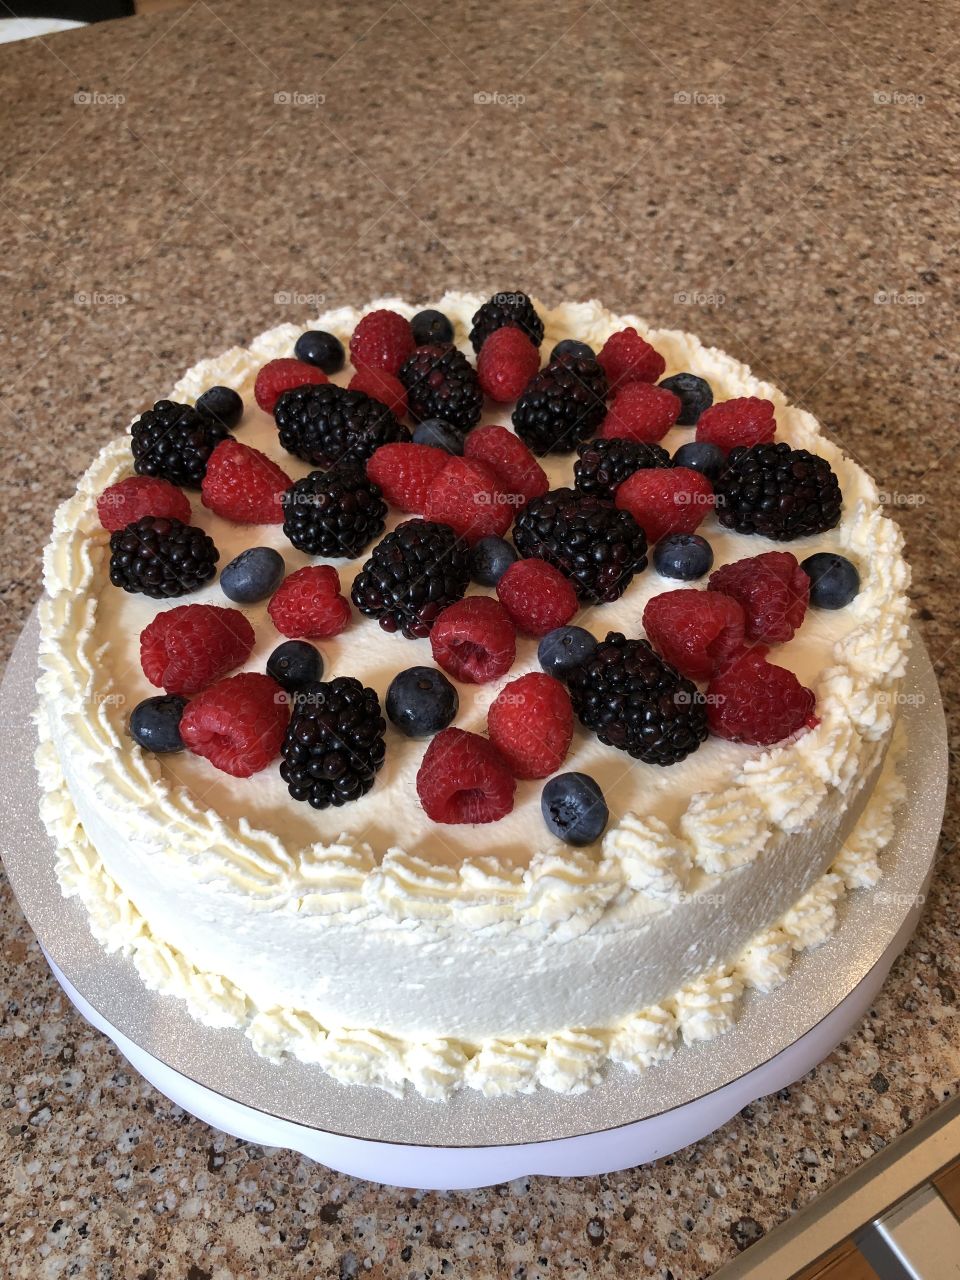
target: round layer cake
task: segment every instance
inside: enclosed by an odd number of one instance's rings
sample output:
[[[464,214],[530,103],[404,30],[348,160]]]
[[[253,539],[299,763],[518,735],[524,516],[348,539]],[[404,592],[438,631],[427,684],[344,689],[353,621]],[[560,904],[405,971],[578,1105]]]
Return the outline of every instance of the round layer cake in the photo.
[[[313,1061],[340,1080],[443,1098],[464,1085],[497,1095],[543,1087],[570,1092],[594,1085],[604,1069],[642,1070],[669,1057],[679,1042],[711,1039],[733,1024],[745,988],[767,991],[785,979],[794,953],[829,937],[844,890],[875,884],[898,790],[892,751],[899,684],[908,646],[907,574],[899,537],[866,473],[821,433],[816,421],[733,359],[684,332],[657,329],[593,303],[536,308],[544,324],[543,357],[563,338],[601,349],[609,336],[632,326],[664,357],[667,376],[690,372],[708,381],[716,402],[750,395],[773,403],[777,440],[826,459],[839,481],[843,507],[835,528],[784,543],[723,528],[712,510],[699,526],[719,567],[772,550],[841,553],[860,573],[860,590],[843,609],[808,608],[796,635],[769,654],[817,695],[809,726],[770,748],[711,737],[668,768],[629,757],[578,723],[562,770],[591,776],[610,808],[606,831],[592,846],[574,848],[546,829],[541,809],[542,781],[518,780],[512,810],[498,821],[473,825],[433,821],[418,797],[417,779],[427,744],[387,727],[385,761],[369,791],[351,803],[317,810],[291,796],[276,762],[249,777],[232,777],[190,751],[155,756],[128,735],[130,709],[157,692],[140,667],[140,633],[163,611],[189,602],[232,606],[215,578],[185,597],[157,600],[110,584],[110,536],[98,521],[97,496],[134,470],[129,434],[106,446],[57,513],[44,561],[38,761],[45,821],[58,843],[63,892],[80,895],[104,946],[129,950],[148,986],[185,998],[200,1021],[243,1028],[260,1054]],[[291,356],[302,329],[285,323],[242,348],[199,363],[171,390],[170,400],[191,404],[214,384],[235,388],[246,406],[235,439],[264,452],[297,481],[314,468],[281,449],[276,422],[254,402],[253,381],[266,361]],[[400,669],[435,665],[429,639],[390,634],[354,609],[346,630],[321,642],[325,680],[352,675],[384,698]],[[611,631],[640,639],[646,602],[667,590],[708,586],[665,579],[651,565],[635,575],[619,600],[581,607],[575,621],[601,641]],[[246,547],[270,546],[282,553],[287,574],[321,560],[294,549],[279,525],[235,524],[208,510],[193,492],[191,523],[211,535],[223,567]],[[483,735],[490,705],[507,682],[539,669],[536,638],[520,636],[510,672],[487,684],[458,683],[457,728]],[[243,670],[260,672],[281,640],[264,603],[241,606],[257,637]],[[331,310],[309,326],[348,341],[363,314],[382,307],[412,318],[417,308],[389,299],[365,308]],[[468,333],[482,297],[451,292],[435,305],[454,324],[456,344],[473,359]],[[551,489],[572,485],[574,453],[541,456]],[[345,597],[371,551],[335,562]],[[692,427],[674,426],[659,443],[672,454],[696,435]],[[510,424],[512,406],[486,401],[480,422]],[[386,533],[409,515],[389,510]],[[345,386],[354,371],[348,366],[331,380]],[[468,594],[496,594],[474,583]]]

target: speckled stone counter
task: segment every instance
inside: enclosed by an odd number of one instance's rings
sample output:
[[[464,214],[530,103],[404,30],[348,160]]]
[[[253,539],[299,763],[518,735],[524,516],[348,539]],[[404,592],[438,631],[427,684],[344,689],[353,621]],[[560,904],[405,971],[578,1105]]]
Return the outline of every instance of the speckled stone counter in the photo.
[[[478,4],[198,2],[182,10],[0,48],[0,287],[2,295],[0,422],[4,654],[38,595],[38,558],[52,511],[96,450],[197,358],[328,306],[394,293],[428,301],[447,288],[525,288],[551,302],[590,297],[696,332],[747,362],[816,414],[877,477],[908,535],[918,616],[956,725],[958,571],[949,522],[956,519],[957,243],[952,19],[948,10],[908,3],[675,3]],[[821,1067],[789,1090],[751,1106],[714,1137],[651,1167],[593,1180],[527,1180],[473,1193],[437,1194],[378,1188],[213,1132],[158,1096],[67,1006],[8,890],[2,896],[0,1271],[5,1277],[192,1280],[304,1277],[704,1277],[943,1101],[960,1079],[960,900],[954,793],[938,873],[919,932],[863,1024]]]

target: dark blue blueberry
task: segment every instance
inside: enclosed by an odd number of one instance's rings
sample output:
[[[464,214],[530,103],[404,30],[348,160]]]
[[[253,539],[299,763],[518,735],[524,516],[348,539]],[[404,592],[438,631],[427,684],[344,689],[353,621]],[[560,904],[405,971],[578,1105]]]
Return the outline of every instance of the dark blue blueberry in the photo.
[[[184,746],[179,729],[180,721],[188,700],[178,695],[159,695],[144,700],[136,706],[130,716],[129,729],[131,736],[144,749],[157,754],[173,753],[183,750]]]
[[[583,628],[576,626],[563,626],[550,631],[540,641],[538,647],[538,660],[542,668],[547,674],[562,679],[593,655],[597,647],[597,642],[594,636]]]
[[[433,309],[428,309],[417,313],[411,320],[411,325],[414,341],[417,346],[452,343],[454,339],[454,329],[449,319],[442,313]]]
[[[320,681],[323,675],[324,665],[321,653],[312,645],[302,640],[291,640],[280,644],[271,654],[267,661],[266,670],[267,674],[285,689],[294,692],[313,682]]]
[[[386,697],[386,712],[392,723],[406,736],[416,738],[432,736],[448,726],[456,716],[459,706],[459,699],[456,689],[438,669],[422,666],[415,666],[397,673],[390,685]]]
[[[828,609],[841,609],[853,600],[860,590],[860,579],[858,571],[850,561],[838,553],[815,553],[801,562],[801,567],[810,578],[810,604],[817,608]]]
[[[285,568],[283,557],[274,549],[267,547],[253,547],[242,552],[225,566],[220,575],[220,586],[226,596],[235,603],[250,604],[264,599],[275,591],[283,579]]]
[[[326,331],[306,331],[298,339],[295,345],[294,354],[297,359],[318,367],[327,374],[337,373],[344,367],[345,359],[344,347],[336,336]]]
[[[451,454],[459,456],[464,452],[464,435],[450,423],[438,418],[424,420],[415,427],[412,437],[414,443],[423,444],[442,449]]]
[[[555,776],[546,783],[541,794],[541,811],[548,829],[566,843],[576,846],[585,846],[597,841],[605,829],[609,816],[609,811],[601,789],[592,777],[581,773],[571,772]]]
[[[241,420],[244,410],[243,400],[236,391],[228,387],[218,385],[210,388],[197,399],[196,406],[197,410],[217,420],[228,430],[232,430]]]
[[[713,566],[714,556],[709,543],[701,535],[686,533],[672,533],[664,536],[655,546],[653,554],[654,567],[659,574],[664,577],[688,581],[703,577]]]
[[[471,552],[471,576],[474,581],[484,586],[495,587],[507,569],[519,558],[514,547],[504,539],[495,535],[489,535],[478,540]]]
[[[679,447],[673,456],[673,465],[691,469],[703,473],[713,484],[724,469],[726,458],[725,451],[718,446],[708,442],[692,441]]]
[[[564,339],[555,345],[550,354],[550,363],[559,355],[569,354],[579,358],[588,358],[595,359],[595,352],[588,344],[572,339]]]
[[[701,414],[711,407],[713,400],[712,389],[706,380],[696,375],[684,372],[676,374],[661,381],[659,386],[671,392],[681,400],[682,409],[676,423],[680,426],[691,426],[696,424]]]

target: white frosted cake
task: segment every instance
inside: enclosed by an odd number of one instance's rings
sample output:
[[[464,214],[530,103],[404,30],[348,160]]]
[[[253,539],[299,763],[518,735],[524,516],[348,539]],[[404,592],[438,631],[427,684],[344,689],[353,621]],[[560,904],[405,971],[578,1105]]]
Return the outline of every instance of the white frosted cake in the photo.
[[[692,373],[709,384],[715,404],[750,396],[773,404],[777,441],[825,459],[839,484],[843,504],[834,527],[781,542],[723,525],[711,505],[698,520],[717,569],[767,552],[836,553],[856,567],[860,588],[842,608],[808,605],[792,638],[762,649],[816,696],[814,710],[782,741],[760,745],[711,733],[674,764],[649,763],[604,741],[578,717],[559,774],[586,774],[601,790],[609,817],[595,840],[574,845],[544,823],[543,776],[517,778],[507,813],[489,822],[444,821],[429,816],[420,793],[427,739],[385,725],[383,764],[358,798],[317,808],[293,796],[275,759],[247,776],[233,776],[193,749],[155,754],[138,743],[127,729],[133,707],[162,693],[141,667],[141,634],[161,613],[190,604],[234,607],[215,576],[179,597],[158,598],[110,583],[111,533],[101,525],[96,499],[134,470],[129,433],[105,447],[57,513],[44,561],[38,761],[44,820],[58,847],[58,874],[65,894],[80,896],[103,947],[129,953],[148,987],[183,999],[203,1024],[243,1028],[257,1052],[277,1060],[290,1053],[344,1081],[445,1099],[464,1086],[495,1096],[544,1087],[565,1093],[593,1086],[607,1070],[671,1070],[666,1061],[681,1044],[713,1039],[734,1024],[746,989],[768,992],[788,977],[793,955],[830,937],[846,891],[874,886],[899,795],[895,764],[897,697],[909,643],[908,575],[896,526],[884,516],[873,481],[802,412],[736,361],[681,331],[657,330],[591,302],[543,309],[542,363],[560,340],[575,339],[600,352],[610,335],[633,327],[664,357],[666,375]],[[254,379],[266,362],[291,356],[302,329],[287,323],[186,372],[169,397],[190,406],[213,385],[234,388],[245,403],[235,439],[267,455],[295,482],[316,468],[280,446],[276,420],[254,401]],[[430,638],[392,634],[352,604],[344,630],[313,641],[323,655],[324,679],[353,676],[386,704],[387,690],[401,669],[437,666]],[[319,556],[295,549],[279,524],[236,523],[202,504],[200,492],[187,490],[191,525],[210,534],[222,568],[247,547],[275,547],[288,573],[324,562],[337,568],[344,600],[376,543],[411,515],[389,507],[384,533],[353,558]],[[650,559],[608,603],[582,598],[574,622],[601,642],[610,632],[641,640],[645,606],[663,592],[708,590],[708,577],[671,581]],[[456,679],[456,729],[484,737],[493,700],[519,677],[539,670],[538,639],[517,626],[515,659],[506,672],[482,684]],[[254,630],[253,646],[235,670],[261,673],[282,639],[265,600],[238,606]],[[389,300],[326,313],[308,327],[348,342],[363,314],[384,308],[411,319],[418,308]],[[468,333],[484,298],[451,292],[435,305],[454,324],[456,345],[474,361]],[[539,456],[551,491],[573,485],[573,450]],[[700,434],[698,427],[672,425],[658,439],[670,455]],[[509,424],[513,407],[487,398],[480,422]],[[709,710],[711,682],[702,678],[691,696]],[[496,598],[499,589],[473,581],[466,592]],[[354,373],[349,364],[330,380],[345,387]]]

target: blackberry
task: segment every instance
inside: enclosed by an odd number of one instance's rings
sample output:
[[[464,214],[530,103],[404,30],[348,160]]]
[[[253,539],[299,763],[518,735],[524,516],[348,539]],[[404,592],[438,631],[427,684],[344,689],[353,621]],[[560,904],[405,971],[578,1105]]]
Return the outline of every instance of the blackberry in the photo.
[[[619,599],[636,573],[647,565],[645,533],[629,513],[592,494],[586,495],[569,488],[559,488],[532,500],[521,510],[514,525],[513,540],[522,557],[539,557],[548,562],[570,579],[580,599],[592,603],[604,603]]]
[[[214,448],[230,434],[220,420],[193,407],[162,399],[139,417],[131,426],[131,444],[135,470],[138,474],[161,477],[177,485],[199,489],[205,476],[207,462]]]
[[[294,800],[307,801],[315,809],[340,806],[357,799],[370,790],[384,761],[386,724],[376,692],[352,677],[338,677],[328,682],[316,681],[293,693],[293,712],[281,749],[280,774]]]
[[[522,330],[538,348],[541,344],[544,334],[544,326],[529,297],[522,292],[499,292],[482,305],[472,318],[472,327],[469,337],[475,352],[479,352],[485,340],[497,329],[506,325],[512,325]]]
[[[735,447],[728,456],[727,463],[715,483],[717,514],[721,525],[742,534],[757,534],[779,541],[787,541],[824,532],[836,526],[840,519],[842,496],[837,477],[826,460],[803,449],[792,449],[787,443],[766,443],[747,447]]]
[[[482,413],[483,397],[476,371],[463,354],[454,346],[429,345],[417,348],[400,369],[399,377],[407,391],[409,414],[416,423],[437,417],[463,433],[477,424]]]
[[[172,517],[145,516],[112,533],[110,540],[111,557],[109,571],[112,584],[128,592],[144,594],[153,598],[172,598],[190,593],[215,577],[219,552],[212,540],[202,529],[188,525]]]
[[[302,385],[284,392],[278,399],[274,412],[280,443],[284,449],[318,468],[349,462],[362,465],[382,444],[410,441],[410,434],[386,405],[363,392],[347,390],[332,383]]]
[[[537,454],[571,451],[599,427],[606,413],[605,399],[608,388],[607,378],[596,359],[568,353],[557,357],[533,378],[517,402],[512,418],[517,435]]]
[[[595,495],[605,500],[613,500],[616,488],[636,470],[654,468],[670,468],[673,464],[667,451],[657,444],[640,442],[624,438],[611,438],[588,441],[577,446],[578,461],[574,465],[574,484],[579,493]]]
[[[378,486],[368,480],[362,468],[351,463],[342,463],[326,471],[316,470],[293,484],[282,496],[284,517],[282,530],[294,547],[311,555],[326,557],[352,558],[361,554],[369,544],[384,531],[387,508]]]
[[[645,763],[665,766],[677,763],[696,750],[708,736],[706,704],[697,687],[656,654],[647,641],[627,638],[613,631],[597,647],[596,653],[568,675],[567,684],[574,710],[585,727],[595,732],[602,743],[620,749]]]
[[[469,584],[471,564],[469,548],[448,525],[412,518],[402,522],[377,545],[354,581],[351,596],[360,613],[379,619],[380,627],[389,632],[400,630],[408,639],[421,638],[428,635],[438,614],[445,606],[462,598]]]

